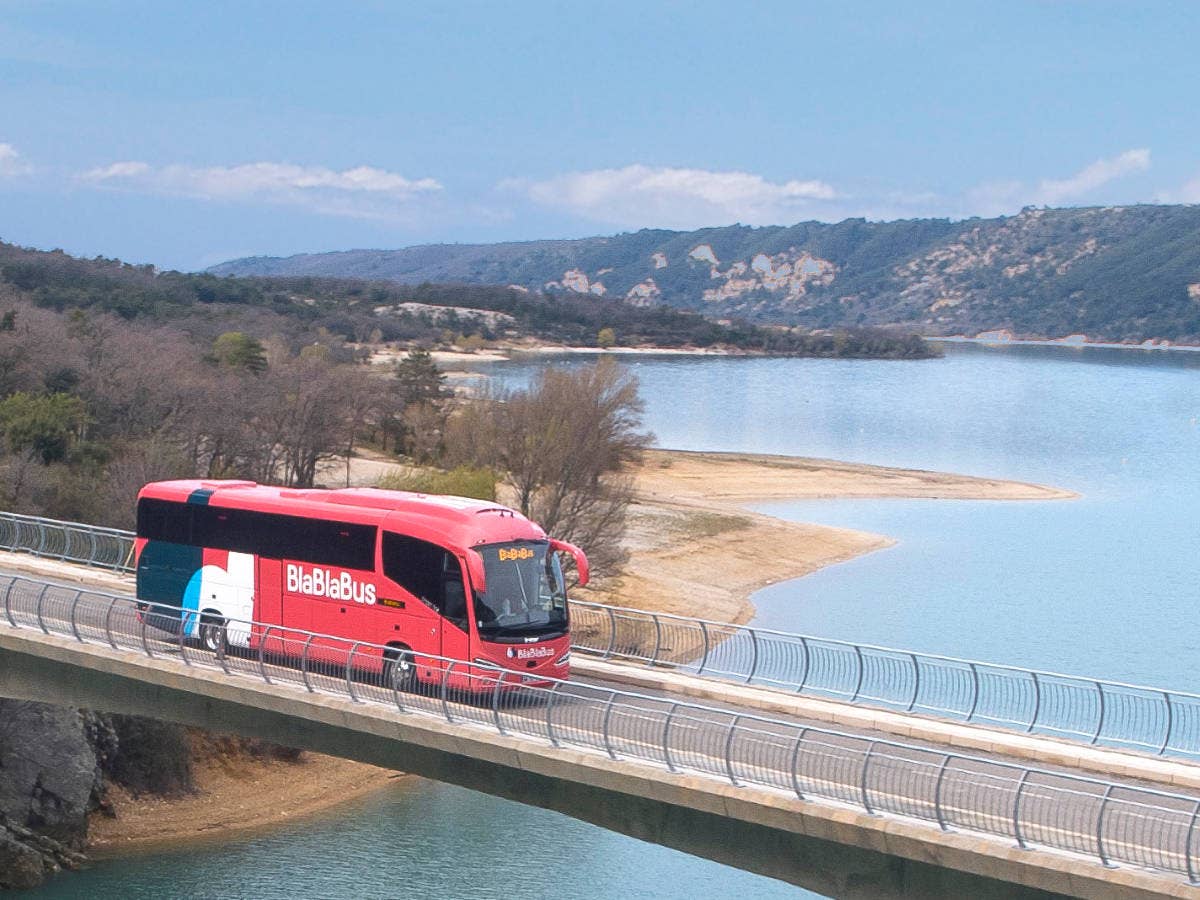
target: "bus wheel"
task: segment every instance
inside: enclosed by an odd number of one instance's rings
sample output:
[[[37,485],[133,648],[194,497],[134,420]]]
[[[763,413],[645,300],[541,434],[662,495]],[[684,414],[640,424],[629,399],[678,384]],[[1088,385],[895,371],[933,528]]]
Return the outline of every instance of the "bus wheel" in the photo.
[[[216,614],[206,613],[201,617],[200,638],[204,648],[214,653],[220,653],[226,645],[226,622]]]
[[[403,692],[410,692],[414,690],[417,683],[415,662],[411,650],[406,647],[390,647],[386,652],[383,669],[384,682],[385,686]]]

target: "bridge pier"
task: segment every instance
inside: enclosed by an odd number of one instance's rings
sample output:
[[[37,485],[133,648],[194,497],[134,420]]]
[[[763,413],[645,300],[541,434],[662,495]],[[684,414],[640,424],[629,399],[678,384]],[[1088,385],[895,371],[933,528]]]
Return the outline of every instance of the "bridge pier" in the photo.
[[[1031,851],[1011,851],[996,842],[870,817],[822,805],[750,798],[710,780],[637,770],[633,774],[574,750],[531,749],[500,737],[459,733],[464,729],[417,716],[387,719],[375,708],[321,695],[305,695],[198,669],[180,670],[176,662],[114,653],[52,637],[0,628],[0,696],[144,716],[250,737],[402,771],[569,815],[611,830],[841,898],[1047,898],[1059,896],[1128,897],[1164,896],[1133,880],[1132,870],[1117,870],[1118,879],[1094,864]],[[706,796],[691,801],[692,782],[701,782]],[[1172,892],[1186,886],[1159,879]]]

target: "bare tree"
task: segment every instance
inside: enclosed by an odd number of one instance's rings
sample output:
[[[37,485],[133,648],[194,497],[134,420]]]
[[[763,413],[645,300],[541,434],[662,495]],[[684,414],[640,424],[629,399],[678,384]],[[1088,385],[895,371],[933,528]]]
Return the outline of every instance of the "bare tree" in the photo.
[[[624,532],[626,512],[633,495],[631,479],[623,472],[652,441],[652,436],[640,430],[644,405],[639,396],[637,377],[608,358],[576,370],[549,368],[537,375],[527,390],[497,393],[468,403],[449,424],[446,456],[450,464],[468,463],[501,471],[520,511],[541,524],[548,532],[584,547],[598,572],[614,573],[626,559],[621,543]]]

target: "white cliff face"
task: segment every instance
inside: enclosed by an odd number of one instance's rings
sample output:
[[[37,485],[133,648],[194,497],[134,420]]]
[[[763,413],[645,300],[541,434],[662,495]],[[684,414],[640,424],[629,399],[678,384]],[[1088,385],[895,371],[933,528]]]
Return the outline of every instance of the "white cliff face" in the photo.
[[[773,256],[762,253],[756,254],[749,262],[737,261],[723,271],[714,263],[710,270],[710,279],[722,283],[705,291],[703,295],[707,302],[718,302],[737,298],[745,294],[763,289],[783,296],[786,301],[795,303],[801,300],[812,287],[832,284],[838,271],[835,264],[793,247]]]
[[[659,269],[666,268],[668,264],[668,260],[665,254],[661,252],[656,252],[651,255],[651,260],[653,261],[655,270]]]
[[[701,244],[692,249],[689,253],[689,258],[703,262],[707,262],[714,267],[720,264],[711,246],[707,244]]]
[[[560,281],[551,281],[546,283],[545,287],[550,290],[559,289],[565,289],[577,293],[590,294],[598,296],[602,296],[606,293],[607,289],[599,280],[593,281],[580,269],[575,268],[565,271]],[[612,271],[611,269],[604,269],[597,275]]]
[[[1188,297],[1193,300],[1200,302],[1200,282],[1189,284],[1187,288]]]
[[[627,301],[636,306],[651,306],[661,295],[661,291],[652,277],[647,279],[633,286],[626,294]]]

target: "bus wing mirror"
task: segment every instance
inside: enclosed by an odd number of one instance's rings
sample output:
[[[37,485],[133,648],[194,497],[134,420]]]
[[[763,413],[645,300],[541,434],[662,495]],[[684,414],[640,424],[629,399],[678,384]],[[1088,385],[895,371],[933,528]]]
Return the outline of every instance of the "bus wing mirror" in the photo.
[[[465,556],[465,561],[473,590],[480,594],[486,593],[486,579],[484,561],[482,556],[477,550],[467,549]]]
[[[550,542],[551,548],[556,551],[569,553],[574,560],[579,577],[578,586],[585,586],[589,580],[590,569],[587,557],[581,549],[567,542],[555,539]]]

